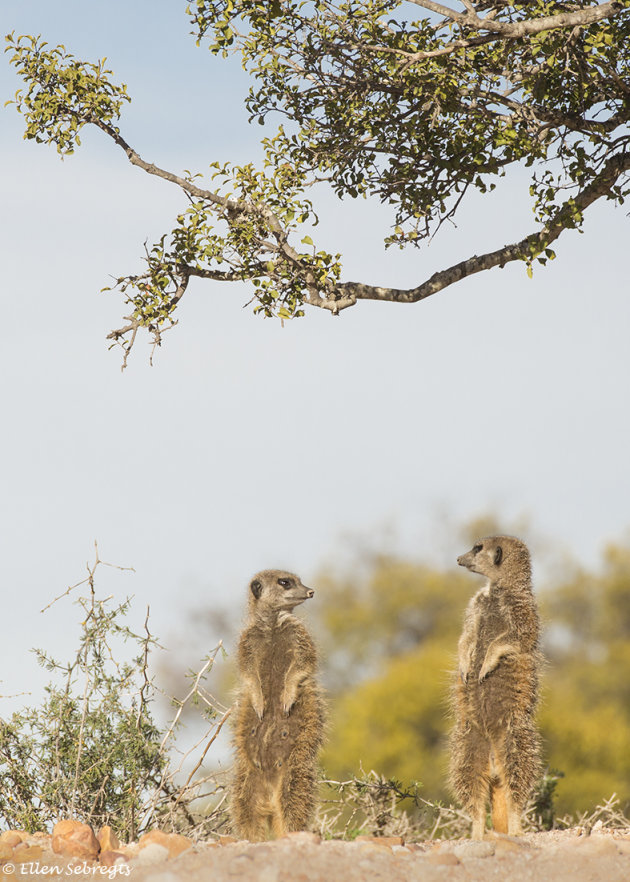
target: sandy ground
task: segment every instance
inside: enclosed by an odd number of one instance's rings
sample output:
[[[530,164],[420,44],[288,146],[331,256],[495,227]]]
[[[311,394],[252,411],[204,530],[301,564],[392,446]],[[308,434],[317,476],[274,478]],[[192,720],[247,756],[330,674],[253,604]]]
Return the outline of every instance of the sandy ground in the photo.
[[[255,882],[360,882],[367,880],[395,882],[494,882],[630,882],[630,829],[611,832],[595,832],[590,835],[580,830],[557,831],[527,835],[519,839],[493,834],[480,843],[468,840],[404,843],[395,839],[362,839],[352,842],[321,840],[313,834],[299,833],[268,843],[229,842],[196,844],[176,857],[169,858],[166,849],[154,844],[133,853],[133,849],[111,867],[53,855],[47,836],[40,838],[33,860],[16,863],[5,862],[0,869],[0,880],[59,878],[90,879],[129,879],[133,882],[215,882],[239,880]]]

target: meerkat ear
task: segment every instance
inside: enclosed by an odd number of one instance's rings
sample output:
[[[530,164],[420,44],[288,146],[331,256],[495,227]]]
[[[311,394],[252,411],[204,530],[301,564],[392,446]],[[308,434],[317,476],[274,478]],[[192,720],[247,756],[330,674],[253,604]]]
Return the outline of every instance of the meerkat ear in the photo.
[[[258,580],[253,580],[250,586],[251,591],[253,595],[256,599],[259,599],[262,592],[262,583]]]
[[[498,546],[495,552],[494,559],[494,564],[497,566],[501,564],[503,555],[502,547]]]

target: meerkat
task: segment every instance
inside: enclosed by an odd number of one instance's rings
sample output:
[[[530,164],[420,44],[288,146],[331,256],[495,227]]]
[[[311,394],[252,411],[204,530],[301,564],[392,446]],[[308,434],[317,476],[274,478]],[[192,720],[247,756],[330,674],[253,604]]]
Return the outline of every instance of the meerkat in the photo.
[[[292,612],[295,607],[314,595],[314,591],[304,586],[297,575],[279,570],[267,570],[257,574],[250,582],[248,618],[238,644],[238,665],[240,677],[240,690],[237,703],[234,744],[235,748],[235,764],[231,798],[231,815],[236,830],[243,838],[258,841],[307,828],[314,811],[317,779],[317,759],[324,732],[324,705],[321,691],[316,681],[317,654],[315,646],[305,626]]]
[[[469,552],[459,557],[457,563],[487,578],[486,584],[473,596],[466,610],[463,629],[458,645],[458,668],[454,693],[455,725],[451,735],[451,783],[457,797],[472,816],[472,839],[483,839],[487,801],[490,805],[494,831],[518,835],[521,831],[521,816],[540,771],[540,740],[534,720],[541,658],[539,651],[539,617],[532,589],[530,555],[525,544],[514,537],[494,536],[479,540]]]

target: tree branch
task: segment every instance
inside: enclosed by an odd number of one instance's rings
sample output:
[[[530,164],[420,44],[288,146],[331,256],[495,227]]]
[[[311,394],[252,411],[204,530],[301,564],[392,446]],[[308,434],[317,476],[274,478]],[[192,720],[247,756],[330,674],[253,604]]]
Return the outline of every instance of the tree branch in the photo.
[[[430,51],[419,52],[412,55],[406,54],[409,60],[405,65],[405,69],[413,62],[451,54],[459,49],[477,46],[499,39],[516,39],[550,30],[572,27],[585,27],[603,19],[611,17],[621,12],[625,6],[622,0],[612,0],[597,6],[575,12],[566,13],[513,23],[509,22],[497,22],[492,15],[481,17],[471,12],[459,13],[442,4],[424,0],[410,0],[410,2],[441,15],[448,20],[470,28],[477,31],[482,30],[490,31],[489,34],[474,37],[455,39],[442,48]]]
[[[142,159],[138,153],[127,143],[116,128],[95,117],[91,117],[89,121],[100,129],[112,139],[125,153],[132,164],[151,174],[176,184],[192,196],[208,201],[231,212],[238,211],[250,211],[250,206],[237,200],[227,199],[212,191],[200,188],[191,182]]]
[[[336,306],[309,301],[313,305],[322,306],[336,312],[351,305],[358,300],[372,300],[402,303],[416,303],[469,276],[498,266],[502,268],[508,263],[517,260],[526,260],[540,253],[559,237],[565,229],[571,228],[571,219],[577,213],[582,213],[595,201],[608,193],[619,176],[630,169],[630,153],[622,153],[608,160],[599,174],[574,197],[560,207],[553,218],[539,231],[529,235],[518,242],[480,256],[476,255],[435,274],[429,279],[415,288],[401,289],[372,286],[356,282],[341,283],[337,290],[340,296]]]
[[[470,6],[466,4],[468,11],[461,13],[439,3],[428,0],[410,0],[414,4],[436,13],[451,21],[479,30],[488,30],[502,37],[514,39],[537,34],[548,30],[578,26],[582,27],[619,13],[624,7],[622,0],[613,0],[586,9],[512,23],[508,22],[500,22],[488,17],[483,18],[471,11]]]

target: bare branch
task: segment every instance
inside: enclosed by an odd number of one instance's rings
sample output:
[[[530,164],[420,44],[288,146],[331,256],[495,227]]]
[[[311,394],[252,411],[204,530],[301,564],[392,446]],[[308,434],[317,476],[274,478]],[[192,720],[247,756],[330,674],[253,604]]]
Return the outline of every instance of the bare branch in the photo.
[[[177,185],[192,196],[208,201],[229,211],[246,211],[250,208],[244,203],[222,197],[218,193],[198,187],[190,181],[163,169],[152,163],[146,162],[125,140],[116,128],[95,117],[91,117],[89,121],[99,128],[113,140],[126,154],[131,164],[135,165],[147,172]]]

